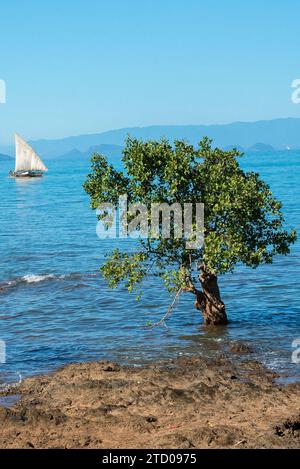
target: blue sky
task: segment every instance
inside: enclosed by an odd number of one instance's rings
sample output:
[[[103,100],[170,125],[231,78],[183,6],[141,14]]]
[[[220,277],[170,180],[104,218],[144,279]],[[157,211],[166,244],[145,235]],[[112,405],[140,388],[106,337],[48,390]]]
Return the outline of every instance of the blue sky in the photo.
[[[62,137],[70,135],[99,132],[114,128],[160,124],[197,124],[222,123],[240,120],[249,121],[291,116],[300,117],[300,106],[291,103],[291,82],[300,76],[300,49],[299,28],[300,4],[298,0],[264,1],[218,0],[214,1],[188,0],[71,0],[36,1],[2,0],[0,7],[0,78],[7,82],[7,104],[0,104],[0,145],[10,143],[15,129],[29,139]]]

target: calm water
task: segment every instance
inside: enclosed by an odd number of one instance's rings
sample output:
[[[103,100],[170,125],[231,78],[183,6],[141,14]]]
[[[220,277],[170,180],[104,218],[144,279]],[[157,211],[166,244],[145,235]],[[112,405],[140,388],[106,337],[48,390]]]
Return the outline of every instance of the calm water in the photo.
[[[49,173],[41,180],[16,180],[8,178],[9,162],[1,163],[0,176],[0,263],[0,338],[6,342],[7,362],[0,365],[0,383],[16,381],[20,373],[24,376],[47,371],[68,362],[107,358],[137,363],[159,358],[173,357],[181,353],[214,354],[233,340],[243,340],[256,348],[255,356],[271,367],[295,378],[300,378],[300,365],[291,364],[292,341],[300,336],[300,311],[299,300],[300,278],[300,243],[295,245],[290,256],[277,258],[273,266],[264,266],[255,271],[240,267],[233,273],[219,279],[231,322],[228,327],[212,331],[206,330],[189,294],[182,297],[169,322],[169,329],[161,328],[148,332],[142,328],[148,320],[157,320],[165,312],[170,300],[167,294],[150,278],[147,283],[147,293],[140,304],[124,290],[109,290],[97,271],[106,252],[119,241],[98,240],[95,232],[96,222],[95,213],[89,209],[89,200],[81,188],[89,165],[85,162],[78,162],[70,168],[70,162],[48,161]],[[244,168],[259,171],[283,203],[288,226],[296,227],[300,231],[299,193],[300,170],[300,152],[278,152],[273,154],[248,155],[241,160]]]

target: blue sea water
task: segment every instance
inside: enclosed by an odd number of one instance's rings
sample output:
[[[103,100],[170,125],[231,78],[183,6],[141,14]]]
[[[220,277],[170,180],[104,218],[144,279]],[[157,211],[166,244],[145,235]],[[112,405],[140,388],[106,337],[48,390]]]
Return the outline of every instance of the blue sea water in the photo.
[[[148,278],[146,293],[140,303],[123,289],[110,290],[99,274],[99,267],[107,251],[121,243],[131,249],[131,244],[124,241],[99,240],[96,234],[96,217],[82,188],[82,184],[89,170],[89,163],[85,161],[62,161],[58,159],[48,161],[49,172],[43,179],[17,180],[8,178],[9,162],[0,162],[0,339],[6,343],[6,363],[0,363],[0,383],[17,381],[19,375],[26,376],[49,371],[69,362],[95,360],[108,358],[137,364],[153,360],[175,357],[179,354],[200,354],[212,356],[236,340],[243,340],[255,349],[253,356],[271,368],[286,374],[293,379],[300,379],[300,364],[292,364],[292,341],[300,337],[300,310],[299,301],[300,279],[300,242],[294,245],[290,256],[277,258],[273,264],[254,270],[239,266],[235,273],[220,277],[220,286],[231,322],[228,327],[213,329],[204,328],[199,312],[194,310],[192,297],[188,294],[182,296],[168,323],[168,329],[162,327],[150,331],[143,328],[147,321],[160,319],[170,303],[170,298],[155,280]],[[288,226],[300,230],[300,152],[283,152],[248,154],[240,161],[244,169],[258,171],[282,202]]]

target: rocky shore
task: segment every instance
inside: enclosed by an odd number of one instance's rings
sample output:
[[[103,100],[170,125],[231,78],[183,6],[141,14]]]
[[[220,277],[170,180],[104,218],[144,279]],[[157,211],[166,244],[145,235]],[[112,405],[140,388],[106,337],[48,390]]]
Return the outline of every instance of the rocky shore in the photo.
[[[0,448],[300,448],[300,384],[282,385],[276,381],[276,375],[254,360],[240,359],[233,353],[230,357],[221,356],[213,361],[195,357],[185,357],[159,364],[140,367],[124,366],[109,362],[103,362],[71,364],[48,375],[29,378],[15,388],[3,393],[13,400],[13,394],[20,393],[20,399],[11,407],[0,407]]]

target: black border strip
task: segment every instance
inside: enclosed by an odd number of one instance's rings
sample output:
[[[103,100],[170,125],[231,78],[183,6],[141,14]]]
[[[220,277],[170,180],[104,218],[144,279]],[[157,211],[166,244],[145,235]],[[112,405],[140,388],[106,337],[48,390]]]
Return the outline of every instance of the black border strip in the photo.
[[[256,463],[267,463],[274,462],[281,465],[287,466],[289,460],[293,461],[300,456],[300,450],[288,450],[284,449],[272,450],[258,450],[236,449],[232,450],[212,449],[202,450],[192,449],[178,449],[174,450],[152,449],[143,450],[127,449],[119,449],[115,450],[107,449],[62,450],[58,449],[47,449],[43,450],[35,449],[22,450],[14,449],[0,450],[0,464],[7,462],[14,462],[22,464],[30,463],[33,466],[45,462],[50,465],[70,463],[83,466],[102,467],[114,466],[129,467],[133,468],[146,466],[151,467],[160,465],[178,467],[197,467],[209,462],[215,462],[221,464],[228,462],[232,465],[241,467],[241,465]]]

